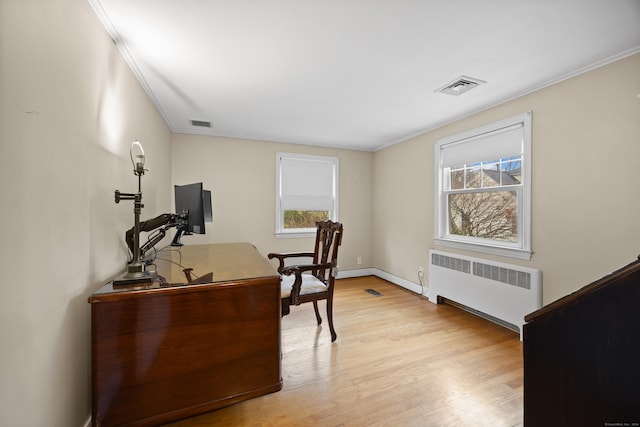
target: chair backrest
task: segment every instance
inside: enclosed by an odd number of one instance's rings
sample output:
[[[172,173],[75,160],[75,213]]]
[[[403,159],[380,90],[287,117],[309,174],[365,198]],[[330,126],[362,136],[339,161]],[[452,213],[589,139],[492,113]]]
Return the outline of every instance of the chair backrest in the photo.
[[[328,220],[326,221],[320,221],[316,222],[317,230],[313,263],[316,264],[323,264],[337,261],[338,253],[338,249],[342,242],[343,224]],[[326,269],[315,270],[311,273],[321,280],[331,279],[334,275],[334,267]]]

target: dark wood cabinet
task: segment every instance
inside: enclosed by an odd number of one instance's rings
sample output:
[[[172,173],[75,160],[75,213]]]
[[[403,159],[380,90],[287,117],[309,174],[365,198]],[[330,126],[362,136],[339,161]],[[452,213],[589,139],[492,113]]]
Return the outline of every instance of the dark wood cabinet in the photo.
[[[524,353],[524,423],[526,427],[567,426],[640,426],[640,261],[636,261],[525,317],[523,349]]]
[[[167,279],[168,284],[161,282],[115,289],[110,282],[90,297],[92,321],[92,416],[93,426],[137,426],[154,425],[204,412],[281,389],[280,316],[280,280],[274,268],[249,243],[184,246],[179,252],[160,253],[156,262],[159,274]],[[214,273],[212,282],[203,284],[177,284],[186,280],[181,267],[193,268],[194,274]]]

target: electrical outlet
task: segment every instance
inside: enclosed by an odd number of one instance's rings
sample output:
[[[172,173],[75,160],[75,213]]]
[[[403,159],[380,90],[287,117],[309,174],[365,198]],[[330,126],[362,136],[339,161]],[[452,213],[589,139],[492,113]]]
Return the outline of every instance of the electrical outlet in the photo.
[[[357,257],[357,264],[360,265],[362,264],[362,257]]]
[[[424,274],[424,269],[421,265],[418,269],[418,273],[420,274]]]

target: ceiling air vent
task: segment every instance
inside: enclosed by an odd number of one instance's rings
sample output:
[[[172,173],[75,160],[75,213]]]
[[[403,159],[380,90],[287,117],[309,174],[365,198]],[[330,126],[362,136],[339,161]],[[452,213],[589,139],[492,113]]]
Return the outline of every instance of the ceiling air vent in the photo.
[[[435,91],[456,96],[468,91],[482,84],[486,83],[486,81],[481,80],[465,76],[462,76],[457,79],[441,88]]]
[[[197,127],[202,127],[211,128],[211,122],[207,121],[197,120],[190,120],[191,125]]]

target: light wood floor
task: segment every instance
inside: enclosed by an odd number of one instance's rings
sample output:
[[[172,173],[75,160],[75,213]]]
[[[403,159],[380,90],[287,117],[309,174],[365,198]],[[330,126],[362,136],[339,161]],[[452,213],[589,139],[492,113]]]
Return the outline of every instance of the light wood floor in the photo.
[[[375,277],[340,279],[335,286],[334,321],[339,338],[331,344],[328,326],[317,327],[311,303],[292,308],[291,314],[282,318],[282,370],[284,385],[281,391],[171,424],[172,427],[245,426],[521,426],[523,410],[523,366],[521,342],[517,333],[450,306],[432,304],[427,299]],[[371,287],[383,296],[373,296],[364,290]]]

